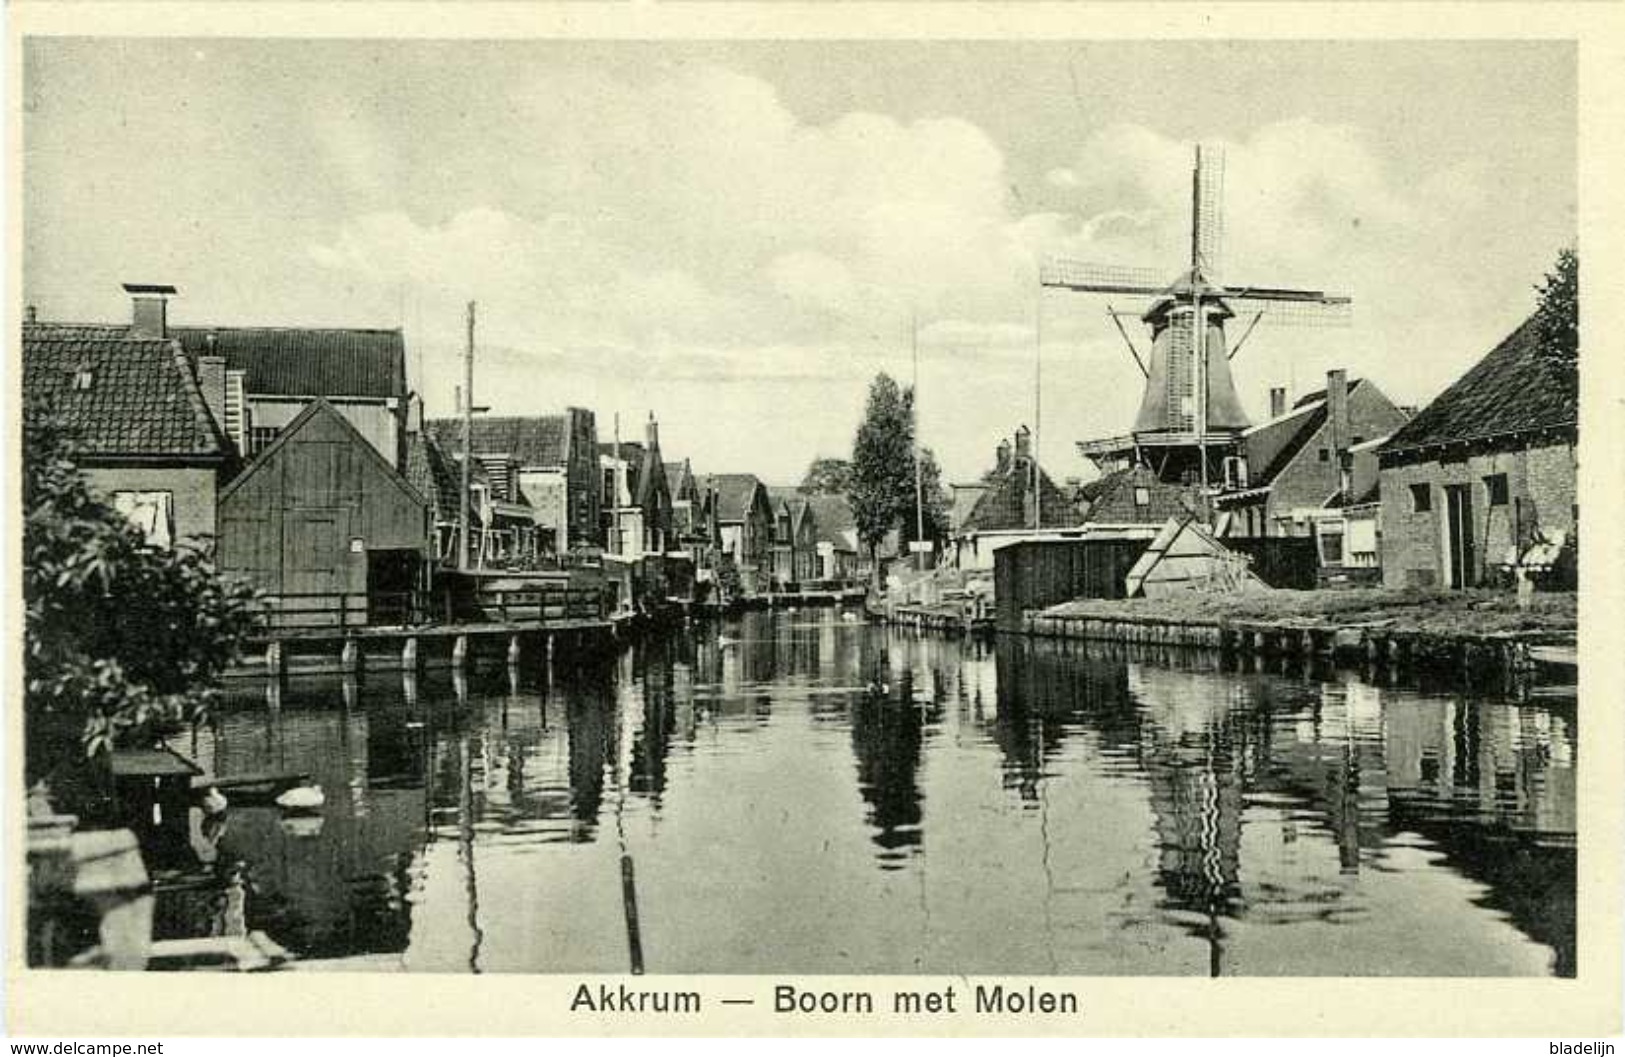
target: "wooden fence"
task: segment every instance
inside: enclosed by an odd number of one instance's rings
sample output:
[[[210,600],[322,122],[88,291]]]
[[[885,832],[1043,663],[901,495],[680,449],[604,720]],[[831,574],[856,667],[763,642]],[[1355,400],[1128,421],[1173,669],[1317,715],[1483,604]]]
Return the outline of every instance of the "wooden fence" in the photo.
[[[603,620],[606,613],[604,592],[598,588],[545,584],[518,590],[481,590],[463,598],[453,611],[449,595],[432,606],[427,592],[320,593],[275,595],[266,597],[265,626],[271,632],[343,632],[367,627],[420,625],[434,620],[449,623],[482,621],[521,624]]]

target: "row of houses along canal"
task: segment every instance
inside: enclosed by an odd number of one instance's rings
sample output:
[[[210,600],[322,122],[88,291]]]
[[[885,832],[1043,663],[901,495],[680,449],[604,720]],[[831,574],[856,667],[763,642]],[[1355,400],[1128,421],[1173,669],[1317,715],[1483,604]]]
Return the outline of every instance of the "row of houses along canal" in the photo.
[[[300,768],[329,791],[326,811],[303,819],[247,803],[209,821],[194,809],[184,841],[157,870],[156,938],[216,934],[232,924],[264,932],[295,956],[292,965],[420,971],[1209,974],[1574,974],[1575,772],[1579,745],[1572,688],[1554,687],[1517,700],[1423,684],[1390,685],[1288,661],[1268,672],[1199,651],[1144,656],[1090,644],[1001,637],[990,643],[868,624],[838,610],[802,608],[695,624],[577,665],[481,656],[462,669],[238,679],[215,721],[192,735],[188,753],[218,777]]]

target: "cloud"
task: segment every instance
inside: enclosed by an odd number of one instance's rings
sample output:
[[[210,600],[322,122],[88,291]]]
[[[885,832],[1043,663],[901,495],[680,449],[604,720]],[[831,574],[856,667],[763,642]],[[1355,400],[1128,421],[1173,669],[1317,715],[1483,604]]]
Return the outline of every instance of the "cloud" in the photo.
[[[789,111],[767,81],[703,63],[654,69],[634,81],[570,67],[540,74],[516,91],[495,147],[527,159],[504,174],[498,198],[433,217],[395,209],[354,214],[308,245],[307,258],[342,282],[411,291],[431,357],[425,391],[451,390],[463,300],[480,300],[484,340],[508,350],[492,359],[499,409],[520,411],[589,399],[676,401],[663,387],[845,383],[858,406],[863,384],[877,369],[907,367],[908,319],[919,318],[926,359],[954,371],[921,382],[968,390],[926,400],[927,426],[955,432],[937,447],[965,474],[1029,404],[1039,261],[1050,254],[1157,268],[1172,278],[1189,255],[1190,144],[1139,125],[1109,125],[1085,141],[1068,164],[1047,171],[1051,210],[1019,213],[1005,154],[981,128],[954,117],[901,120],[861,111],[810,124]],[[1460,274],[1478,243],[1472,225],[1493,225],[1490,174],[1462,169],[1412,187],[1395,182],[1363,129],[1298,119],[1265,125],[1227,146],[1225,277],[1272,285],[1302,285],[1353,292],[1362,325],[1352,332],[1255,338],[1236,368],[1245,395],[1291,379],[1304,388],[1332,364],[1375,375],[1401,400],[1438,389],[1460,363],[1391,355],[1402,342],[1441,342],[1493,293]],[[1140,378],[1097,302],[1045,294],[1046,412],[1070,440],[1119,430],[1138,400]],[[715,460],[758,408],[720,404],[700,429]],[[387,175],[392,153],[367,133],[334,163],[359,186],[375,155]],[[808,435],[839,437],[851,426],[855,405],[803,409]]]

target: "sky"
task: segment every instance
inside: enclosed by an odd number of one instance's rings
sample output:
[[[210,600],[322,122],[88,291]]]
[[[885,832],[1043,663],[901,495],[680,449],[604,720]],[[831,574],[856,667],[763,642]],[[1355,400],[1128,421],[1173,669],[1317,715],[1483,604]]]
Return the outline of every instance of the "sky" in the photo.
[[[1058,257],[1149,267],[1171,279],[1188,262],[1190,157],[1196,141],[1222,144],[1226,159],[1224,281],[1346,292],[1356,300],[1352,323],[1332,330],[1260,326],[1231,364],[1245,408],[1262,420],[1270,386],[1312,391],[1332,366],[1372,379],[1399,404],[1424,404],[1521,321],[1559,248],[1576,241],[1576,91],[1574,47],[1562,42],[490,42],[31,39],[24,51],[24,296],[44,320],[119,320],[129,315],[120,282],[170,282],[181,290],[170,313],[176,323],[405,327],[409,378],[433,416],[453,413],[468,301],[477,301],[475,402],[503,415],[592,407],[603,439],[638,436],[652,411],[667,458],[793,484],[814,456],[847,456],[875,373],[918,379],[922,441],[937,452],[949,480],[972,479],[991,464],[997,441],[1027,423],[1053,476],[1090,475],[1073,442],[1127,430],[1143,383],[1099,298],[1037,288],[1039,262]]]

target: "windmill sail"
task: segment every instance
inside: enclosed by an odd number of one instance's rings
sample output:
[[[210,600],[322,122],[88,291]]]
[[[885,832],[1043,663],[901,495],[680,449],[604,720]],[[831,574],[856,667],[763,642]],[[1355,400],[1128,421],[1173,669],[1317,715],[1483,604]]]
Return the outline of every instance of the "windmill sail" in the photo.
[[[1214,145],[1197,145],[1193,175],[1192,252],[1191,268],[1212,282],[1219,274],[1223,244],[1224,155],[1222,148]]]

